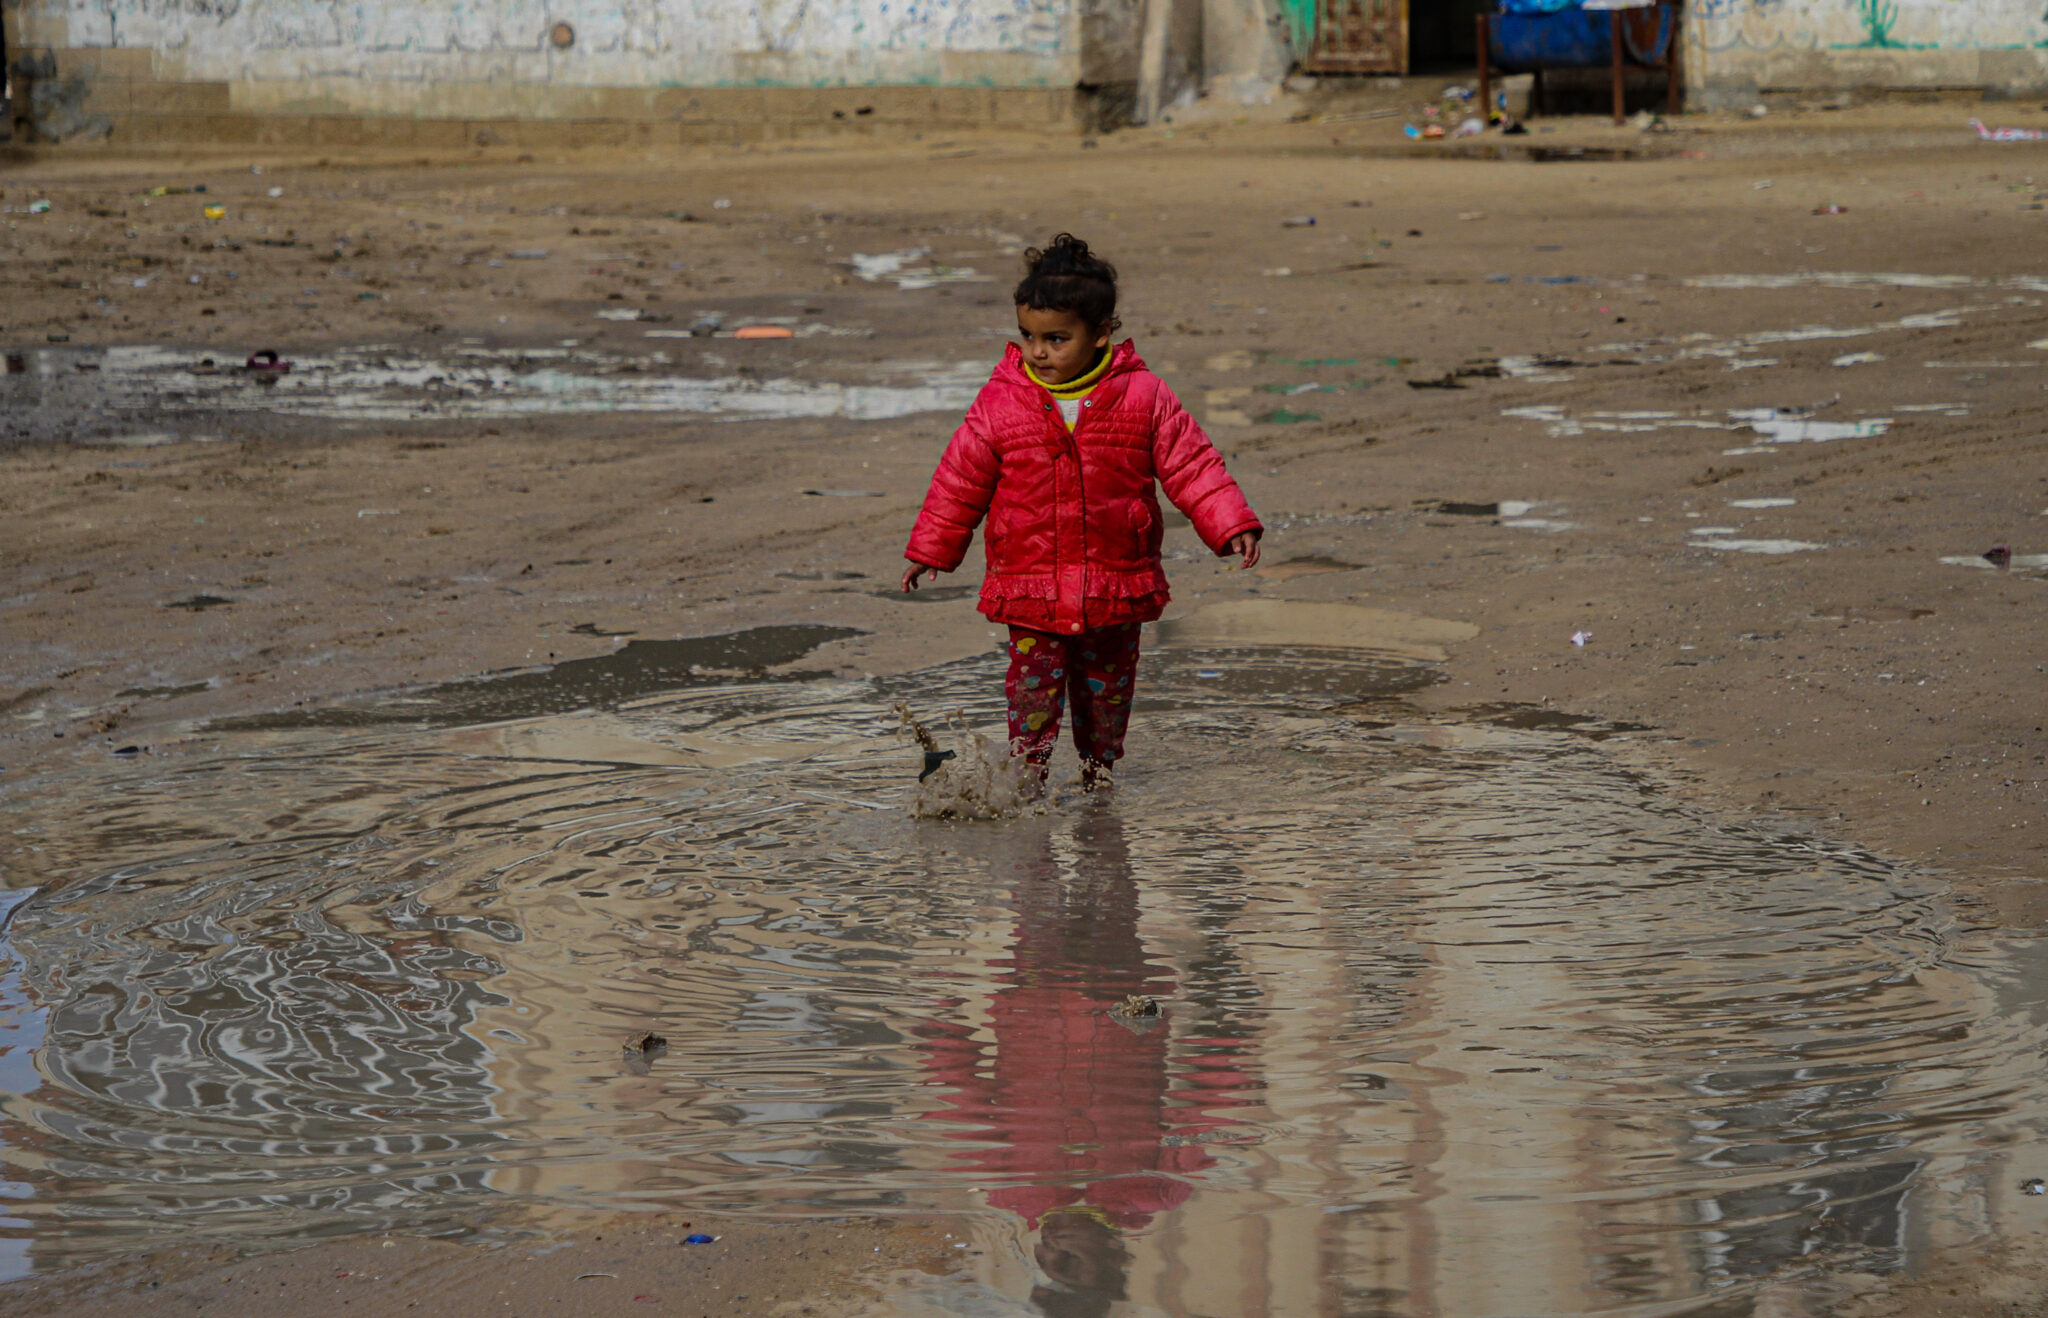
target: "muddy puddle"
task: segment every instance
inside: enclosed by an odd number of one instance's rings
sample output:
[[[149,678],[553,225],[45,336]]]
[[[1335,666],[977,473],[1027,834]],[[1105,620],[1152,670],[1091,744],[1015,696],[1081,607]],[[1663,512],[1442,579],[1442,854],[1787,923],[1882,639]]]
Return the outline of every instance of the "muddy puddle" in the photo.
[[[1426,717],[1402,697],[1437,680],[1426,653],[1461,634],[1442,623],[1378,651],[1342,645],[1334,605],[1288,647],[1242,644],[1259,621],[1237,605],[1169,632],[1153,654],[1118,790],[993,823],[921,823],[907,813],[923,752],[898,732],[894,704],[991,730],[1000,718],[999,654],[887,678],[679,683],[598,709],[453,726],[273,727],[5,790],[0,911],[0,1277],[206,1236],[262,1246],[375,1230],[487,1231],[494,1207],[557,1203],[800,1217],[853,1210],[944,1215],[975,1242],[952,1277],[904,1277],[879,1312],[909,1314],[1742,1314],[1765,1285],[1799,1287],[1831,1271],[1891,1273],[1958,1241],[2030,1220],[2048,1030],[2035,942],[1959,931],[1936,884],[1840,842],[1709,816],[1620,765],[1594,736],[1626,731],[1503,706]],[[658,1057],[623,1051],[651,1030],[668,1043]]]
[[[571,340],[559,346],[506,348],[467,344],[428,351],[382,344],[295,357],[288,370],[257,369],[198,350],[153,346],[9,351],[0,381],[0,409],[25,433],[47,432],[98,442],[142,446],[170,442],[197,422],[259,412],[340,423],[510,419],[522,417],[661,413],[729,420],[820,418],[887,420],[923,412],[962,412],[988,377],[987,362],[898,362],[863,368],[860,384],[777,375],[812,363],[750,358],[749,353],[782,353],[747,344],[683,364],[661,350],[635,354],[588,347]]]

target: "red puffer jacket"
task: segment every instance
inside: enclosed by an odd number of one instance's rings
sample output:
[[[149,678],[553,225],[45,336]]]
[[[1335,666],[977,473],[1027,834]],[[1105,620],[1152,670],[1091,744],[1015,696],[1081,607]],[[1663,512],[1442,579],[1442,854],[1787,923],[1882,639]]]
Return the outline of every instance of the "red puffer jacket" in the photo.
[[[1116,347],[1108,373],[1084,401],[1079,420],[1070,435],[1048,391],[1031,380],[1013,343],[970,409],[940,461],[906,551],[906,558],[947,572],[957,568],[985,514],[987,572],[979,609],[992,620],[1062,634],[1159,617],[1169,597],[1161,563],[1162,517],[1154,490],[1155,477],[1211,550],[1221,555],[1236,534],[1263,529],[1210,441],[1162,381],[1147,370],[1131,341]]]

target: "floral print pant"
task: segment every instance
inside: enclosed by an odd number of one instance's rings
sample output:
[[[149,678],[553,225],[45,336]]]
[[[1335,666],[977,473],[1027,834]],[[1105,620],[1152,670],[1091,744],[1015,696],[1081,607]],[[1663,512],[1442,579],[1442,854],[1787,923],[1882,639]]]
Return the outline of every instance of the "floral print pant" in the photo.
[[[1063,709],[1071,699],[1074,742],[1086,768],[1105,768],[1121,758],[1133,695],[1142,623],[1128,623],[1062,637],[1015,626],[1010,627],[1010,661],[1005,683],[1011,749],[1042,769],[1048,762],[1057,743]]]

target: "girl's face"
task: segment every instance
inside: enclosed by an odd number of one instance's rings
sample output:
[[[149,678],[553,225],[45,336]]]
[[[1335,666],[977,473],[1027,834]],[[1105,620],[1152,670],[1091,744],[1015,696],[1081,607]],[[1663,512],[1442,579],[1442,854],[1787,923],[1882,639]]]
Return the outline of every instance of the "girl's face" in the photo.
[[[1020,347],[1026,361],[1041,380],[1053,384],[1065,383],[1084,373],[1109,341],[1108,331],[1097,333],[1077,315],[1069,311],[1039,310],[1019,305],[1017,311]]]

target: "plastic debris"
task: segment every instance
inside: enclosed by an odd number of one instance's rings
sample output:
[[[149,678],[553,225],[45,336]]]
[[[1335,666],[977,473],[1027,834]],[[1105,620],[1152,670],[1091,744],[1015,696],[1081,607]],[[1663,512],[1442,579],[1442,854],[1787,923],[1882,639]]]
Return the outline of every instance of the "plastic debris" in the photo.
[[[733,338],[744,340],[787,339],[795,337],[795,331],[789,327],[776,325],[749,325],[742,326],[735,330]]]
[[[1411,139],[1420,139],[1423,135],[1421,130],[1412,124],[1406,124],[1403,130],[1405,135]]]
[[[2048,1193],[2048,1182],[2039,1177],[2027,1179],[2021,1183],[2020,1188],[2023,1193],[2030,1196],[2040,1196]]]
[[[2004,143],[2048,140],[2048,130],[2017,128],[1990,128],[1975,118],[1968,121],[1980,141]]]
[[[1592,632],[1584,630],[1579,630],[1572,633],[1569,639],[1572,645],[1582,649],[1592,638]]]
[[[226,218],[226,208],[221,205],[207,205],[202,209],[202,214],[205,219],[211,221],[220,221]]]
[[[702,1233],[694,1233],[685,1237],[683,1243],[693,1245],[699,1245],[715,1243],[718,1237]]]
[[[546,260],[550,252],[546,249],[521,249],[506,253],[510,260]]]
[[[52,209],[52,203],[47,200],[38,200],[30,203],[27,209],[28,214],[40,214],[49,213]]]
[[[2001,544],[1993,547],[1982,554],[1982,558],[1996,568],[2003,570],[2009,568],[2012,560],[2012,554],[2009,546]]]
[[[285,189],[281,186],[272,186],[267,191],[267,196],[273,199],[282,198],[285,193]]]
[[[718,210],[726,210],[731,209],[733,204],[731,200],[727,198],[719,198],[714,200],[713,205],[713,209]]]
[[[1465,119],[1459,123],[1452,135],[1456,137],[1476,136],[1482,134],[1486,125],[1477,115]]]
[[[1811,212],[1815,215],[1839,215],[1847,213],[1848,207],[1837,204],[1828,203],[1817,207]]]
[[[1283,227],[1292,228],[1313,227],[1316,223],[1315,217],[1311,215],[1297,215],[1283,221]]]
[[[293,369],[294,362],[281,359],[277,350],[265,349],[253,353],[246,359],[245,370],[252,374],[259,382],[272,383]]]
[[[1426,139],[1441,139],[1446,134],[1441,124],[1430,124],[1423,129],[1422,136]]]

